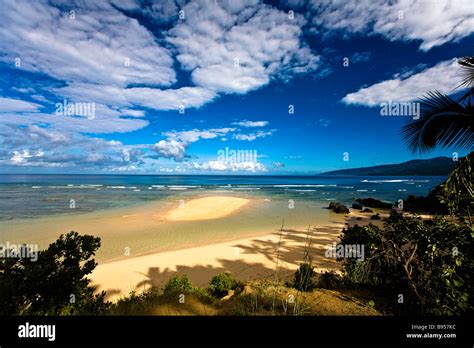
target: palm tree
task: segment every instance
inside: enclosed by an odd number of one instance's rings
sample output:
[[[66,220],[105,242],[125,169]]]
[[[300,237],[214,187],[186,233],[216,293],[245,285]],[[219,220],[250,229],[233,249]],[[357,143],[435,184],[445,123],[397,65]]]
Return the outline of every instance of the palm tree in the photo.
[[[412,150],[414,152],[426,152],[431,150],[438,146],[455,148],[458,150],[471,150],[473,145],[473,140],[474,108],[472,102],[474,95],[474,56],[467,56],[458,60],[462,70],[463,78],[462,83],[457,87],[468,87],[467,92],[457,101],[448,96],[437,91],[428,92],[427,96],[420,99],[420,118],[407,123],[402,129],[402,136],[404,140]]]
[[[467,56],[458,60],[462,70],[462,82],[458,87],[467,87],[467,91],[457,101],[438,91],[430,92],[424,97],[420,99],[420,118],[407,123],[402,129],[402,137],[413,152],[428,152],[437,146],[454,148],[458,150],[472,150],[473,145],[474,111],[472,100],[474,96],[474,56]],[[447,204],[451,213],[463,217],[467,217],[472,227],[471,213],[474,205],[473,177],[474,151],[460,160],[444,184],[440,186],[441,191],[440,200]]]

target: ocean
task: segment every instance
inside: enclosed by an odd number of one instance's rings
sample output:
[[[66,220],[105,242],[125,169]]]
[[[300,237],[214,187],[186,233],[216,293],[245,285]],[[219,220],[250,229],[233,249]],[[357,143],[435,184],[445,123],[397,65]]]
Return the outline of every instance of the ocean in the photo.
[[[143,203],[174,197],[186,197],[205,194],[225,194],[266,198],[274,200],[291,200],[323,203],[334,200],[350,205],[355,198],[371,197],[390,202],[394,202],[412,195],[426,195],[430,189],[444,181],[446,177],[432,176],[402,177],[376,176],[254,176],[182,175],[178,176],[170,175],[5,175],[0,175],[0,221],[51,216],[58,214],[76,214],[99,211],[103,209],[116,208],[139,205]]]
[[[395,202],[410,195],[426,195],[430,189],[443,181],[445,177],[373,177],[351,176],[190,176],[86,175],[0,175],[0,243],[33,244],[43,250],[60,235],[73,230],[83,234],[101,237],[101,246],[96,256],[99,263],[151,253],[181,249],[278,233],[283,225],[287,233],[298,233],[314,227],[323,235],[337,224],[342,227],[345,221],[343,214],[336,214],[326,209],[330,201],[336,200],[350,206],[355,198],[372,197],[389,202]],[[250,203],[235,213],[221,218],[195,221],[168,221],[165,217],[168,211],[179,208],[182,202],[215,195],[247,198]],[[327,235],[328,242],[335,238]]]

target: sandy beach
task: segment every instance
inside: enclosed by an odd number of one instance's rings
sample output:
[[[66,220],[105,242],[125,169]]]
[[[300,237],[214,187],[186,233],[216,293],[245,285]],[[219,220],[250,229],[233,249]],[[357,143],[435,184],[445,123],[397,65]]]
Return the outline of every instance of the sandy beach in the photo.
[[[206,285],[212,277],[223,272],[231,272],[240,280],[260,279],[279,276],[286,277],[298,267],[304,256],[304,247],[309,235],[311,242],[310,254],[317,270],[336,270],[340,267],[337,262],[324,256],[327,247],[338,238],[344,225],[343,219],[339,216],[341,222],[331,221],[325,224],[295,229],[284,228],[280,231],[275,230],[261,236],[207,245],[126,258],[120,260],[102,263],[98,266],[92,275],[93,284],[97,286],[99,291],[105,290],[109,300],[115,300],[134,291],[139,292],[152,286],[161,288],[172,276],[186,274],[196,286]],[[232,215],[237,213],[241,207],[249,203],[248,200],[231,197],[209,197],[195,199],[186,203],[187,207],[175,208],[167,211],[166,219],[195,221]]]
[[[193,199],[188,202],[182,200],[179,208],[175,208],[168,212],[164,217],[165,220],[172,221],[190,221],[214,219],[230,215],[249,203],[249,199],[234,197],[206,197]]]

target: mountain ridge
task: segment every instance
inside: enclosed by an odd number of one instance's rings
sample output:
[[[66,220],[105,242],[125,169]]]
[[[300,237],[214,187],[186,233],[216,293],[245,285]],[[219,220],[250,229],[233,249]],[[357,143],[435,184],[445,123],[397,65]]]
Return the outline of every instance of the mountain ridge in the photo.
[[[374,166],[345,169],[336,170],[322,173],[322,174],[341,175],[358,175],[381,176],[447,176],[453,169],[456,163],[452,158],[442,156],[429,159],[421,159],[411,160],[396,164],[390,164]]]

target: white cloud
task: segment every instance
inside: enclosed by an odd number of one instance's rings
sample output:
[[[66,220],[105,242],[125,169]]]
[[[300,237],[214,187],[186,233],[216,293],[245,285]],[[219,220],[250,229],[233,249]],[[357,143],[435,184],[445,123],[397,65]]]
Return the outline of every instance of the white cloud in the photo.
[[[251,127],[249,128],[258,127],[263,127],[268,125],[270,123],[267,121],[251,121],[243,120],[245,121],[241,121],[232,123],[234,125],[240,126],[243,127]]]
[[[2,3],[2,10],[0,14],[0,52],[0,60],[13,65],[15,57],[21,59],[20,69],[36,72],[42,72],[61,80],[98,83],[125,86],[131,83],[169,85],[175,82],[175,73],[172,67],[173,60],[169,51],[165,48],[158,45],[152,34],[135,19],[126,16],[105,1],[95,4],[91,2],[82,2],[77,4],[67,3],[61,4],[63,8],[51,6],[45,1],[35,1],[15,2],[7,1]],[[70,10],[75,10],[75,19],[70,18]]]
[[[178,89],[172,89],[162,90],[150,88],[131,88],[123,90],[124,93],[128,101],[133,104],[159,110],[178,110],[181,106],[185,108],[198,108],[212,100],[216,97],[216,93],[206,88],[194,87],[183,87]]]
[[[346,1],[312,0],[310,3],[312,21],[316,31],[332,30],[339,29],[347,33],[380,34],[392,41],[397,40],[421,40],[420,49],[427,51],[433,47],[449,42],[456,42],[474,32],[474,7],[471,0],[421,0],[417,1],[409,0],[374,0]]]
[[[67,86],[55,89],[54,92],[66,96],[75,100],[84,100],[111,105],[118,107],[145,107],[158,110],[179,110],[181,106],[185,108],[197,108],[212,100],[216,97],[216,93],[208,89],[197,87],[184,87],[177,89],[167,89],[163,90],[155,88],[142,87],[128,88],[124,88],[107,85],[101,85],[81,83],[72,83]]]
[[[162,157],[169,158],[173,158],[177,161],[182,161],[185,156],[186,146],[188,145],[173,139],[168,140],[160,140],[159,142],[152,146],[152,150],[156,152]]]
[[[141,163],[142,152],[133,146],[126,146],[118,141],[110,141],[97,138],[83,136],[73,132],[66,132],[32,125],[22,128],[0,124],[0,164],[14,166],[55,167],[67,167],[103,169],[113,167],[127,165],[135,165]],[[128,153],[127,159],[122,155],[126,152]]]
[[[8,112],[33,112],[38,111],[38,109],[43,106],[42,105],[30,102],[28,102],[16,99],[0,97],[0,111],[1,113]]]
[[[22,126],[40,124],[47,125],[54,129],[68,132],[101,134],[114,133],[118,132],[122,133],[134,131],[143,128],[149,124],[147,120],[136,118],[126,118],[118,117],[112,109],[110,114],[104,113],[97,111],[94,119],[89,119],[85,117],[64,116],[60,115],[41,113],[22,113],[21,115],[13,113],[0,113],[0,124]]]
[[[210,171],[225,171],[236,172],[240,171],[245,172],[265,172],[269,170],[261,163],[256,161],[236,162],[232,162],[214,161],[216,160],[202,163],[201,164],[194,162],[188,164],[192,169]]]
[[[231,132],[235,131],[235,128],[212,128],[214,129],[202,130],[195,129],[184,131],[172,131],[164,132],[163,135],[167,137],[167,140],[160,140],[159,142],[152,146],[152,150],[156,152],[159,157],[172,158],[177,161],[182,161],[186,156],[186,150],[189,145],[202,139],[213,139],[218,137],[222,137]]]
[[[212,139],[217,137],[221,137],[230,132],[235,131],[235,128],[215,128],[211,129],[205,130],[200,130],[196,129],[185,131],[169,131],[162,134],[168,137],[168,138],[178,140],[186,144],[189,144],[197,141],[200,139]]]
[[[461,77],[459,74],[459,66],[455,58],[454,60],[443,61],[432,67],[404,78],[399,76],[392,79],[377,83],[368,87],[361,88],[356,92],[347,94],[342,100],[345,104],[358,104],[370,106],[377,106],[387,101],[406,102],[416,100],[425,95],[429,90],[437,90],[443,93],[450,94],[461,82]]]
[[[274,130],[270,131],[266,131],[268,132],[263,131],[259,131],[254,133],[246,134],[234,134],[233,138],[237,140],[248,141],[253,141],[257,139],[258,138],[260,138],[272,135],[274,131]]]
[[[10,160],[11,160],[12,164],[19,165],[25,164],[29,158],[36,157],[40,157],[44,156],[44,152],[40,150],[35,152],[31,154],[28,150],[24,150],[20,152],[18,151],[13,151],[13,154]]]
[[[288,14],[271,7],[252,0],[247,1],[221,2],[210,0],[204,0],[197,2],[191,2],[182,8],[184,13],[189,15],[168,32],[167,40],[176,47],[178,60],[186,70],[191,71],[192,81],[199,86],[226,93],[244,93],[267,84],[272,77],[290,71],[294,74],[316,70],[320,58],[314,55],[300,40],[302,33],[300,26],[305,22],[302,17],[297,15],[294,19],[289,19]]]

